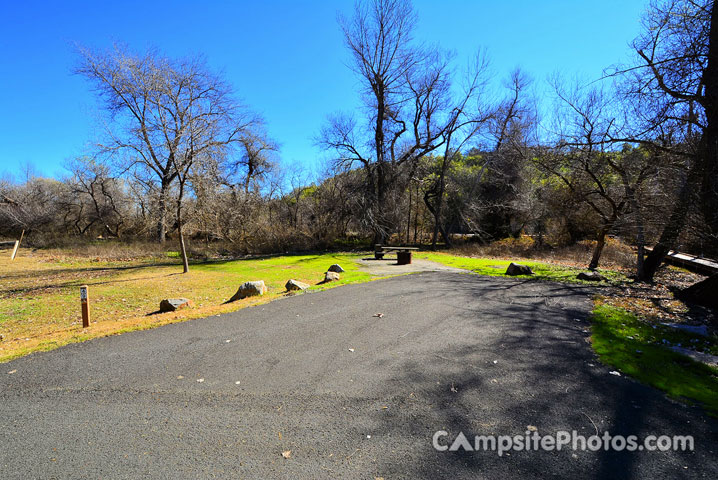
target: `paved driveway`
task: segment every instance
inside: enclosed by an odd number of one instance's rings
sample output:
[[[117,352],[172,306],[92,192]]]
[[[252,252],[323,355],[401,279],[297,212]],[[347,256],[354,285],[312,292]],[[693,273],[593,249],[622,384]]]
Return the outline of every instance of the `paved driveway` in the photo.
[[[669,401],[661,393],[614,374],[596,361],[586,340],[591,296],[579,287],[442,272],[409,275],[288,298],[230,314],[90,341],[0,364],[0,478],[422,478],[715,478],[718,474],[718,423],[696,409]],[[439,429],[449,432],[442,444],[458,435],[523,435],[529,425],[542,434],[576,430],[579,434],[694,435],[695,452],[515,451],[500,457],[494,452],[437,452],[432,446],[432,437]]]

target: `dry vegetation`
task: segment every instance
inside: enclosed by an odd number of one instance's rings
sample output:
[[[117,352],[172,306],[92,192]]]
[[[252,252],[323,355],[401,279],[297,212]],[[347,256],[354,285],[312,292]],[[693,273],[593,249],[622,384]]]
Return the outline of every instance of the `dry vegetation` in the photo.
[[[0,362],[34,351],[51,349],[64,344],[131,330],[143,329],[183,320],[219,314],[272,299],[284,294],[284,283],[291,278],[309,283],[316,289],[367,280],[371,276],[358,270],[350,254],[337,254],[258,257],[231,261],[224,260],[196,263],[188,274],[181,274],[181,264],[178,256],[161,256],[159,252],[134,258],[127,256],[136,247],[129,247],[125,250],[115,248],[105,251],[97,249],[90,255],[78,255],[74,252],[58,250],[34,251],[22,249],[17,259],[11,262],[3,255],[0,264]],[[244,280],[265,280],[270,293],[259,299],[248,299],[224,305]],[[195,302],[192,308],[172,313],[156,314],[161,299],[185,296]],[[89,286],[93,324],[83,330],[80,317],[79,288],[82,284]],[[332,263],[344,264],[347,271],[339,282],[318,286],[323,273]]]
[[[521,258],[567,265],[580,268],[585,267],[595,247],[596,241],[584,240],[569,246],[555,247],[548,245],[541,247],[537,245],[537,241],[531,236],[523,235],[517,238],[508,238],[486,244],[466,243],[452,250],[460,255],[480,257],[511,258]],[[601,259],[601,266],[613,270],[619,270],[628,273],[635,269],[636,255],[635,249],[615,238],[608,238]]]
[[[667,322],[710,325],[716,323],[716,313],[710,309],[687,303],[677,298],[673,293],[707,278],[705,276],[672,266],[665,266],[657,271],[654,284],[633,282],[626,278],[621,282],[602,290],[597,299],[597,305],[606,304],[624,309],[649,322]],[[518,238],[508,238],[485,245],[467,243],[451,250],[452,254],[476,258],[517,259],[544,262],[571,268],[583,268],[595,245],[595,241],[584,240],[567,247],[538,247],[535,239],[529,236],[522,236]],[[635,270],[636,253],[635,249],[615,238],[609,238],[602,256],[602,264],[607,269],[623,273],[628,278]]]

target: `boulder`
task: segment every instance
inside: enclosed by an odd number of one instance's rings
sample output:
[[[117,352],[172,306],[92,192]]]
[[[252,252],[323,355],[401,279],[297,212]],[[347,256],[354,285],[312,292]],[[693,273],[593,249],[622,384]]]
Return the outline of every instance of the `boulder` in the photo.
[[[264,281],[260,280],[261,281],[249,281],[241,284],[234,296],[228,301],[231,302],[239,300],[253,296],[260,296],[267,292],[267,288],[265,285]]]
[[[329,272],[342,273],[346,272],[345,271],[341,266],[337,264],[332,264],[328,269]]]
[[[514,276],[519,275],[533,275],[532,270],[527,265],[516,264],[512,262],[508,267],[506,271],[506,275]]]
[[[322,283],[325,283],[338,280],[340,279],[340,274],[335,272],[328,271],[325,273],[325,277]]]
[[[697,362],[703,363],[709,366],[714,368],[718,367],[718,356],[716,356],[706,353],[699,352],[685,348],[676,346],[668,347],[675,352],[689,357]]]
[[[174,298],[170,299],[163,299],[160,303],[159,311],[163,313],[166,312],[172,312],[182,308],[189,307],[193,304],[191,301],[185,298]]]
[[[285,287],[287,291],[302,291],[307,289],[310,285],[293,279],[289,279],[285,286]]]
[[[606,279],[605,277],[594,271],[589,271],[591,272],[581,272],[577,275],[577,279],[587,281],[605,281]]]
[[[691,325],[671,323],[662,323],[662,325],[672,328],[703,336],[709,336],[708,325]]]
[[[680,291],[676,292],[676,296],[681,299],[696,303],[700,305],[718,310],[718,274],[715,274],[707,278]]]

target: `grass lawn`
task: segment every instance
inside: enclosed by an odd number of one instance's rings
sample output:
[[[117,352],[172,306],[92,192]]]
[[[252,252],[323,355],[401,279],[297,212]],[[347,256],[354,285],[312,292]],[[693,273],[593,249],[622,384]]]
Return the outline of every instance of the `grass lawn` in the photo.
[[[71,258],[23,251],[14,262],[4,258],[0,260],[0,334],[4,337],[0,344],[0,362],[36,351],[52,349],[65,344],[128,331],[155,327],[159,325],[233,311],[246,306],[266,302],[285,293],[284,284],[291,278],[311,284],[314,290],[371,280],[370,274],[358,270],[358,266],[353,260],[361,255],[335,254],[266,257],[255,259],[211,262],[191,264],[189,274],[182,274],[179,259],[173,257],[114,262]],[[241,283],[250,280],[264,280],[268,288],[268,294],[223,305],[234,293]],[[192,308],[164,314],[148,315],[158,310],[160,299],[185,296],[194,302]],[[81,327],[79,285],[89,285],[92,324],[87,330]],[[317,286],[327,268],[334,263],[339,263],[346,270],[339,281]]]
[[[480,258],[457,256],[445,253],[419,252],[415,257],[429,260],[449,266],[466,269],[480,275],[497,276],[505,277],[506,268],[513,261],[530,267],[535,274],[530,276],[524,275],[513,278],[531,278],[539,280],[583,284],[596,284],[596,282],[583,281],[576,278],[579,272],[585,272],[589,270],[579,268],[521,259],[510,260],[487,258]],[[600,270],[601,275],[607,278],[607,282],[600,282],[600,284],[619,284],[628,280],[622,273],[609,270]]]
[[[712,368],[668,349],[666,345],[694,345],[701,351],[714,354],[718,353],[718,343],[715,337],[709,338],[659,325],[652,325],[639,319],[634,315],[622,309],[608,305],[598,305],[592,314],[592,344],[601,361],[642,382],[663,390],[672,398],[701,404],[710,415],[718,418],[718,369]]]

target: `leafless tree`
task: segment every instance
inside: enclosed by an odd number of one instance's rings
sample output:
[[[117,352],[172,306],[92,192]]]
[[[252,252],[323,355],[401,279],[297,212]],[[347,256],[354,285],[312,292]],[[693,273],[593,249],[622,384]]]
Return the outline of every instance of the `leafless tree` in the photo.
[[[69,192],[71,199],[71,203],[77,204],[81,215],[86,203],[89,204],[89,211],[83,215],[88,219],[84,228],[78,228],[78,232],[83,233],[95,224],[100,224],[108,236],[120,238],[121,230],[125,221],[125,209],[128,203],[124,197],[119,179],[111,177],[108,166],[97,162],[90,158],[84,157],[73,160],[67,167],[73,176],[68,181]]]
[[[454,160],[476,135],[493,114],[485,99],[481,98],[488,79],[488,61],[485,53],[481,52],[477,56],[475,62],[471,67],[467,76],[468,81],[458,103],[454,108],[444,129],[442,141],[443,154],[440,158],[438,168],[433,182],[424,192],[424,203],[434,218],[434,227],[432,235],[432,249],[436,249],[439,232],[447,246],[451,246],[451,238],[442,223],[442,212],[445,198],[446,182],[446,177]]]
[[[686,159],[687,169],[682,186],[659,240],[646,260],[642,279],[650,282],[668,250],[673,248],[683,229],[696,190],[700,190],[704,219],[714,241],[718,232],[718,24],[718,4],[711,0],[653,0],[644,18],[643,34],[635,40],[633,45],[639,59],[636,65],[619,67],[611,74],[622,77],[627,103],[635,106],[632,117],[636,120],[632,133],[613,139],[617,141],[629,140],[644,143],[673,155],[681,155]]]
[[[114,155],[120,162],[123,172],[131,172],[157,191],[158,213],[157,237],[160,242],[165,241],[169,197],[173,186],[177,183],[176,211],[178,231],[185,272],[189,270],[182,229],[182,203],[193,168],[200,162],[218,161],[222,156],[230,156],[235,148],[252,135],[252,128],[259,123],[259,119],[240,106],[234,98],[232,90],[220,77],[210,72],[204,61],[199,58],[176,60],[164,57],[154,51],[139,56],[117,46],[109,52],[96,52],[80,47],[80,65],[76,71],[91,81],[109,113],[108,133],[109,141],[101,145],[103,151]]]
[[[357,4],[352,17],[340,19],[347,47],[351,55],[353,69],[362,81],[362,94],[366,115],[360,122],[352,115],[336,115],[330,118],[320,134],[319,144],[336,151],[338,164],[350,168],[359,165],[365,172],[368,204],[365,213],[376,243],[384,243],[397,226],[399,218],[392,218],[388,201],[396,195],[400,181],[408,179],[420,158],[434,151],[445,143],[448,131],[457,126],[468,102],[461,99],[452,102],[451,93],[452,70],[450,56],[437,49],[414,45],[412,37],[417,17],[410,3],[403,0],[368,0]]]
[[[655,158],[646,152],[630,154],[631,149],[627,148],[622,151],[613,151],[611,137],[616,128],[616,118],[611,95],[607,95],[601,87],[587,88],[576,85],[567,88],[559,78],[553,78],[553,86],[559,102],[556,113],[556,124],[559,129],[556,148],[536,157],[536,162],[546,171],[560,180],[578,200],[588,205],[601,221],[596,237],[597,242],[588,268],[596,269],[605,245],[606,237],[620,220],[631,211],[638,214],[640,201],[636,196],[646,178],[655,173],[656,165]],[[639,240],[638,271],[643,272],[643,261],[642,240]],[[638,238],[643,236],[642,223],[638,222]]]

